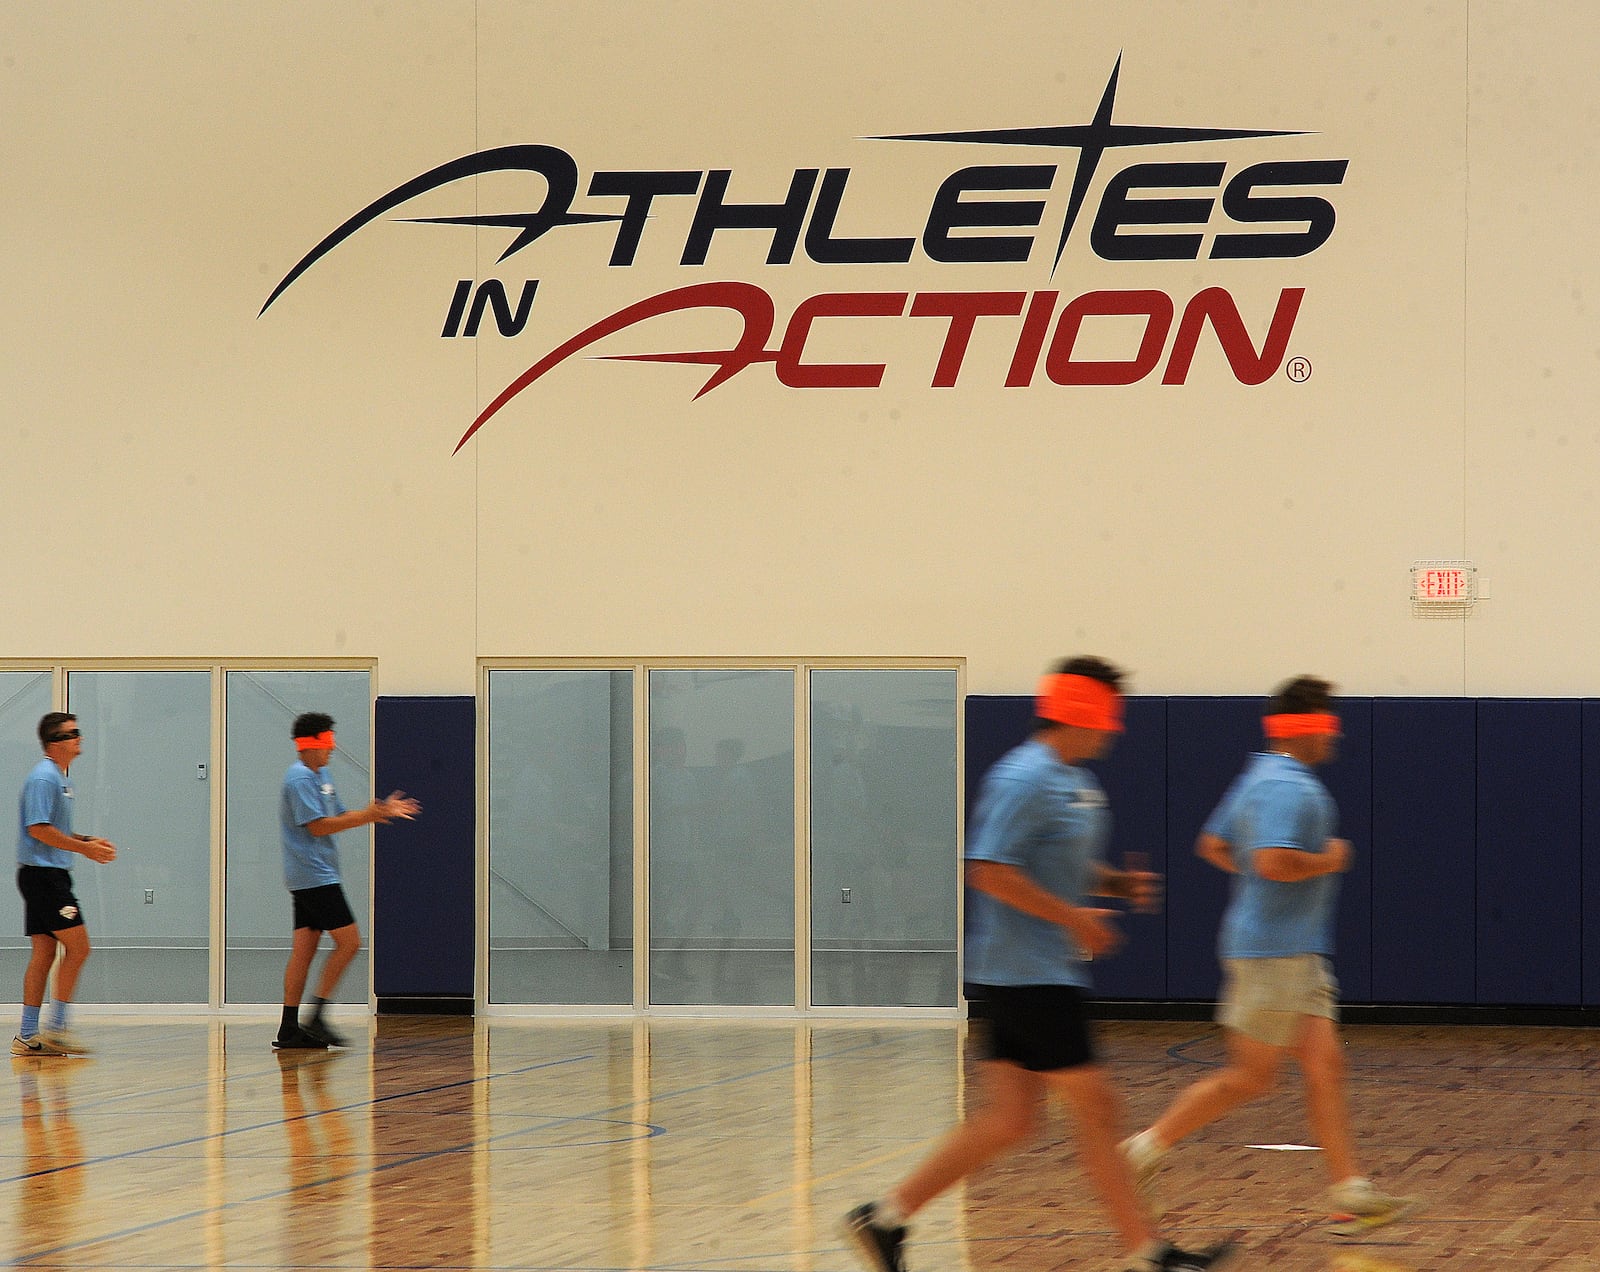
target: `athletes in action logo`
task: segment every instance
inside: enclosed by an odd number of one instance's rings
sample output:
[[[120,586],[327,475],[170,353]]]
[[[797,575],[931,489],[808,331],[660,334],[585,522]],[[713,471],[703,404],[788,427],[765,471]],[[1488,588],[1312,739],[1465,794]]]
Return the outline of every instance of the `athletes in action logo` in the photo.
[[[726,348],[605,355],[626,360],[707,365],[711,370],[697,398],[756,364],[771,364],[778,382],[793,388],[874,388],[883,381],[884,363],[813,363],[803,357],[812,328],[821,319],[912,317],[943,320],[944,338],[931,387],[954,386],[979,320],[1019,319],[1004,386],[1030,386],[1041,363],[1053,384],[1131,385],[1163,364],[1162,384],[1184,384],[1202,334],[1209,324],[1238,382],[1260,384],[1280,369],[1305,289],[1282,287],[1258,349],[1228,289],[1208,286],[1182,301],[1153,288],[1095,290],[1062,300],[1061,291],[843,291],[813,295],[796,304],[780,334],[776,304],[766,289],[749,281],[716,281],[674,288],[640,300],[596,321],[537,359],[486,406],[457,443],[457,450],[513,398],[573,354],[647,319],[694,309],[726,310],[740,319],[740,336]],[[294,265],[262,304],[262,315],[319,260],[363,227],[431,191],[492,172],[524,172],[543,178],[545,198],[530,212],[406,218],[417,222],[505,229],[513,235],[498,260],[502,264],[554,231],[574,226],[616,225],[608,266],[632,266],[658,200],[693,199],[693,216],[678,256],[681,267],[703,266],[716,234],[740,230],[771,231],[766,265],[790,265],[798,253],[821,265],[904,265],[919,251],[931,263],[1019,263],[1031,259],[1058,171],[1056,163],[976,165],[955,170],[937,187],[919,235],[844,238],[835,231],[853,170],[797,168],[781,203],[729,203],[730,171],[595,171],[587,186],[588,199],[621,202],[620,210],[576,210],[581,174],[575,158],[558,147],[532,144],[499,147],[452,160],[401,184],[339,225]],[[1254,163],[1230,174],[1225,160],[1132,163],[1108,178],[1088,232],[1089,249],[1106,261],[1217,261],[1303,258],[1327,243],[1337,221],[1334,205],[1314,190],[1342,185],[1347,159],[1279,160]],[[1078,151],[1063,218],[1051,244],[1053,280],[1105,157],[1137,148],[1306,135],[1292,131],[1123,124],[1113,120],[1120,57],[1089,123],[1053,126],[881,135],[868,140]],[[528,320],[539,280],[529,279],[514,313],[501,283],[457,282],[441,335],[476,335],[488,309],[503,335],[519,334]],[[1105,361],[1075,357],[1074,346],[1086,318],[1133,315],[1145,324],[1137,349],[1129,358]],[[1207,226],[1219,205],[1229,225],[1212,233]]]

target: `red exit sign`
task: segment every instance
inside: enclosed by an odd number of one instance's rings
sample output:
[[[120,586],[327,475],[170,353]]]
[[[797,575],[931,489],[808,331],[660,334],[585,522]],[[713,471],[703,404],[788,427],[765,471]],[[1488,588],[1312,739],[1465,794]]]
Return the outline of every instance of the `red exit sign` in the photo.
[[[1425,605],[1432,603],[1455,604],[1469,604],[1477,599],[1477,569],[1471,562],[1434,561],[1415,563],[1411,569],[1411,597],[1414,602]]]
[[[1466,595],[1466,572],[1458,568],[1435,568],[1421,571],[1418,581],[1419,599],[1464,599]]]

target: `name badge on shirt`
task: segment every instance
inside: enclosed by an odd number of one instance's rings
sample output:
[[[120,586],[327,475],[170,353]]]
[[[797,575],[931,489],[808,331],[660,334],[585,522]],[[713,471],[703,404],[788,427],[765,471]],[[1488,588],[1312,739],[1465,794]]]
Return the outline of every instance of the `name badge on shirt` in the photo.
[[[334,794],[334,785],[331,783],[326,783],[321,786],[321,793],[325,796],[330,796]]]
[[[1102,790],[1080,789],[1073,792],[1072,803],[1090,807],[1105,807],[1108,803],[1107,797]]]
[[[64,797],[70,799],[74,797],[74,792],[72,787],[68,784],[64,784],[61,789],[61,792]]]

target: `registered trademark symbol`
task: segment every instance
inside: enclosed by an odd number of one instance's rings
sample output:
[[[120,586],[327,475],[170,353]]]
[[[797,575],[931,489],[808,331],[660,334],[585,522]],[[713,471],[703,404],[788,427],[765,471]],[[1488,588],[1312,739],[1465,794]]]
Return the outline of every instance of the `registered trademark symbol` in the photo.
[[[1303,383],[1311,377],[1312,367],[1308,359],[1301,357],[1296,357],[1289,360],[1285,367],[1285,373],[1294,383]]]

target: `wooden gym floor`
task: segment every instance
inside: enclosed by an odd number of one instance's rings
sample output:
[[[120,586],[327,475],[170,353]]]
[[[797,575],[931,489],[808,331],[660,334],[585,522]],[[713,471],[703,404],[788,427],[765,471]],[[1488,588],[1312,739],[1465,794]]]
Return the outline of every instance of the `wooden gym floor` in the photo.
[[[346,1010],[339,1027],[360,1026],[347,1052],[274,1055],[267,1021],[82,1017],[80,1026],[98,1053],[89,1059],[13,1060],[9,1098],[0,1105],[0,1257],[22,1268],[531,1269],[541,1272],[844,1272],[855,1267],[835,1229],[839,1215],[904,1172],[970,1096],[960,1028],[953,1023],[469,1020],[359,1017]],[[1317,1153],[1250,1146],[1304,1143],[1295,1082],[1179,1148],[1163,1176],[1171,1232],[1202,1241],[1237,1234],[1246,1251],[1233,1267],[1288,1272],[1596,1272],[1600,1252],[1600,1032],[1556,1029],[1347,1027],[1356,1126],[1365,1160],[1385,1188],[1427,1196],[1428,1213],[1351,1245],[1319,1230]],[[908,1258],[913,1269],[1102,1269],[1116,1252],[1103,1217],[1088,1201],[1056,1111],[1047,1138],[934,1203],[917,1219]],[[1133,1119],[1143,1122],[1221,1055],[1209,1025],[1103,1024],[1099,1039]]]

